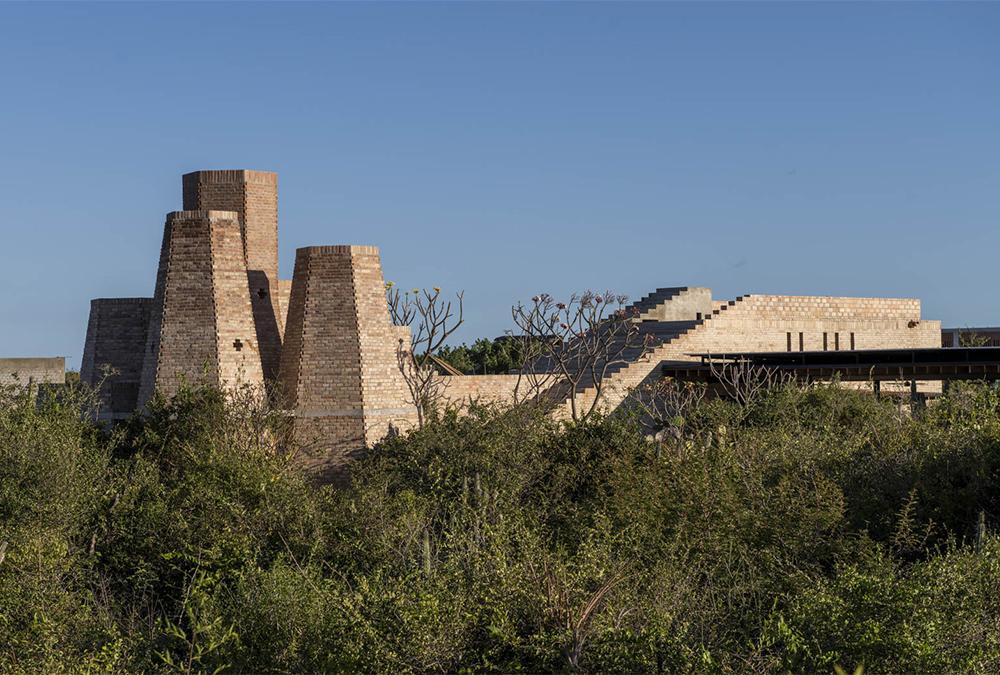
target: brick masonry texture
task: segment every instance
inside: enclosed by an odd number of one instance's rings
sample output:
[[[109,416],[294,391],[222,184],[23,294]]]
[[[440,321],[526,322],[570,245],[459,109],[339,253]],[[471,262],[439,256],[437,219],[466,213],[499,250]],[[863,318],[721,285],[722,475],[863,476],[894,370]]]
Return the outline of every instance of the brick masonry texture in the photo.
[[[787,351],[790,338],[793,350],[799,350],[799,335],[804,350],[824,350],[824,333],[827,349],[833,350],[838,341],[841,349],[859,349],[925,347],[937,347],[940,343],[940,322],[921,320],[919,299],[818,297],[766,295],[748,295],[731,302],[721,304],[718,311],[691,330],[655,348],[641,360],[633,363],[613,375],[605,382],[606,394],[604,405],[610,408],[619,405],[631,389],[658,375],[657,367],[661,362],[697,360],[691,354],[711,352],[742,351]],[[581,393],[579,400],[585,405],[595,393],[591,389]]]
[[[56,384],[62,384],[65,380],[65,357],[40,357],[38,358],[0,358],[0,385]]]
[[[330,246],[301,248],[297,252],[281,362],[283,404],[295,414],[294,428],[302,462],[318,475],[331,480],[341,479],[353,451],[377,442],[393,428],[402,430],[413,426],[416,416],[397,364],[396,349],[399,330],[390,322],[378,250],[369,246]]]
[[[694,328],[654,348],[640,360],[631,363],[606,379],[602,404],[607,408],[617,408],[633,388],[658,377],[658,366],[665,361],[693,361],[691,354],[713,352],[786,351],[790,340],[793,350],[798,351],[800,342],[803,350],[866,349],[897,347],[940,347],[941,333],[940,322],[921,320],[919,300],[907,299],[758,295],[748,295],[731,302],[713,303],[718,313],[705,316],[707,288],[684,291],[643,313],[647,316],[667,316],[676,321],[695,321],[700,312],[703,317]],[[472,398],[485,402],[510,402],[513,398],[517,376],[485,376],[443,377],[445,400],[459,406]],[[585,387],[577,395],[580,406],[588,405],[596,394],[594,387]],[[568,418],[570,411],[568,401],[557,410],[557,415]],[[938,391],[938,384],[922,383],[921,391]]]
[[[442,394],[444,400],[453,405],[462,406],[472,402],[485,403],[497,403],[504,404],[512,402],[519,379],[518,375],[502,374],[504,375],[444,376],[441,379],[443,385]],[[522,388],[526,388],[528,383],[522,382]]]
[[[397,347],[409,348],[410,330],[390,323],[378,248],[370,246],[315,246],[297,250],[293,280],[278,279],[278,202],[276,173],[242,170],[216,170],[187,173],[182,180],[184,210],[167,215],[152,298],[98,299],[92,302],[80,378],[91,385],[101,381],[106,366],[114,370],[102,388],[103,419],[120,419],[143,407],[156,390],[169,396],[185,381],[266,388],[278,406],[292,415],[300,462],[322,480],[342,480],[351,459],[395,429],[402,431],[416,425],[416,412],[398,366]],[[647,355],[618,369],[605,381],[606,407],[619,406],[631,388],[658,377],[658,366],[666,360],[691,360],[696,352],[767,351],[940,346],[940,323],[921,319],[919,300],[751,295],[725,302],[713,300],[707,287],[659,288],[633,305],[642,319],[656,321],[672,335]],[[471,402],[511,402],[517,375],[442,376],[446,402],[461,405]],[[0,362],[0,383],[17,369],[23,377],[62,381],[64,363],[50,360],[4,360]],[[596,394],[585,384],[577,394],[583,406]],[[569,414],[564,402],[555,414]]]
[[[278,280],[278,297],[277,301],[278,311],[278,326],[282,341],[284,338],[284,333],[290,301],[292,284],[292,280]]]
[[[278,262],[278,211],[277,174],[270,172],[239,170],[217,170],[186,173],[182,179],[184,211],[209,210],[237,212],[243,239],[242,248],[256,332],[256,343],[259,349],[265,378],[269,382],[277,380],[280,360],[282,314],[279,297]]]
[[[206,382],[214,384],[245,383],[262,386],[263,376],[249,294],[247,290],[242,238],[237,213],[221,211],[183,211],[169,214],[165,227],[164,242],[149,329],[139,399],[140,405],[145,404],[156,390],[168,396],[177,391],[183,382]]]
[[[81,382],[94,387],[100,386],[100,420],[112,420],[126,418],[136,409],[143,366],[143,359],[153,299],[148,298],[92,299],[86,340],[80,374]]]

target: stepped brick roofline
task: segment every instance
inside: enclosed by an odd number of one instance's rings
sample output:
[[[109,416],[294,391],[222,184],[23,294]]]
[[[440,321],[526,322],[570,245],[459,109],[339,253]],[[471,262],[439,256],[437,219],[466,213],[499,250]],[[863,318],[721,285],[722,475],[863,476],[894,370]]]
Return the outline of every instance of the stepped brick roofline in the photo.
[[[280,279],[278,260],[278,177],[275,172],[224,168],[193,171],[183,175],[181,209],[167,214],[152,298],[103,298],[92,301],[80,378],[94,382],[106,364],[118,374],[107,381],[102,416],[120,420],[143,406],[155,389],[169,395],[182,373],[200,373],[214,384],[250,383],[267,393],[288,392],[295,436],[306,451],[302,464],[332,477],[349,463],[355,452],[378,441],[384,434],[413,427],[418,419],[399,366],[399,346],[409,350],[410,328],[393,325],[387,303],[379,246],[345,244],[298,247],[292,281]],[[650,352],[627,351],[624,361],[609,368],[602,394],[610,408],[619,405],[630,388],[658,376],[657,363],[699,352],[834,348],[937,347],[941,341],[939,322],[922,320],[920,299],[900,298],[751,294],[724,301],[712,297],[710,286],[661,286],[634,302],[640,332],[663,341]],[[510,401],[519,380],[518,375],[446,375],[446,400],[461,404],[471,399]],[[597,389],[586,383],[577,389],[582,402],[597,396]]]

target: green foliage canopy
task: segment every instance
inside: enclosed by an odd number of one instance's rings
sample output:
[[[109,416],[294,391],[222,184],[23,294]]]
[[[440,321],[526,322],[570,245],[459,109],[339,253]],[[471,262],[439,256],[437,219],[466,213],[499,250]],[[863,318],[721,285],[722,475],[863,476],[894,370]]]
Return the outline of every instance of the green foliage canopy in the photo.
[[[287,420],[238,395],[195,386],[151,405],[148,414],[110,432],[87,422],[88,394],[78,389],[40,401],[11,388],[0,392],[0,667],[5,672],[179,671],[184,672],[454,671],[821,672],[865,666],[865,672],[996,672],[1000,667],[1000,541],[988,532],[1000,507],[1000,397],[993,387],[970,385],[956,388],[917,418],[901,413],[893,403],[831,386],[775,390],[744,409],[717,399],[700,404],[668,440],[651,441],[627,413],[574,425],[557,424],[529,406],[447,412],[408,436],[387,439],[358,462],[348,489],[314,486],[298,472],[284,442]]]

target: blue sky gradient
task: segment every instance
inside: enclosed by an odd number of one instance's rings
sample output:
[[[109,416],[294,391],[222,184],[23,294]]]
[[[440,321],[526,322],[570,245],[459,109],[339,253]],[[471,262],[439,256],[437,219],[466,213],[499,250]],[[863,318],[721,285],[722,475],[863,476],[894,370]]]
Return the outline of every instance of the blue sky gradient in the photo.
[[[17,4],[1,3],[0,19],[0,356],[64,355],[78,367],[91,297],[151,295],[164,215],[181,207],[180,174],[206,168],[254,168],[280,172],[281,275],[290,278],[296,246],[343,243],[380,245],[387,278],[405,285],[466,289],[467,320],[459,339],[498,335],[508,328],[510,303],[544,291],[560,296],[588,288],[608,288],[637,297],[660,285],[708,285],[720,299],[749,292],[920,297],[926,316],[953,325],[1000,325],[997,261],[1000,235],[1000,3],[408,4]]]

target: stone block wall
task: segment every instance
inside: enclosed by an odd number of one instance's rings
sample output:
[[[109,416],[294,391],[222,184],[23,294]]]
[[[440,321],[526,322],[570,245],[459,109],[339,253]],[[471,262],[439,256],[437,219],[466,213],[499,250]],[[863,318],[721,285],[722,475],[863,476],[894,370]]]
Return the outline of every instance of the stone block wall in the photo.
[[[689,345],[697,344],[700,351],[810,351],[884,348],[934,347],[939,344],[940,322],[921,320],[919,299],[853,298],[807,296],[748,295],[704,324],[702,329],[691,333],[675,346],[684,349]]]
[[[176,392],[183,382],[204,382],[227,386],[242,383],[258,386],[263,384],[263,372],[250,300],[247,291],[242,235],[237,213],[222,211],[183,211],[169,214],[165,227],[164,242],[150,322],[139,399],[143,406],[156,390],[168,396]]]
[[[81,382],[93,387],[100,387],[100,402],[99,419],[104,420],[126,419],[137,407],[149,321],[153,298],[92,299],[84,351],[80,374]]]

